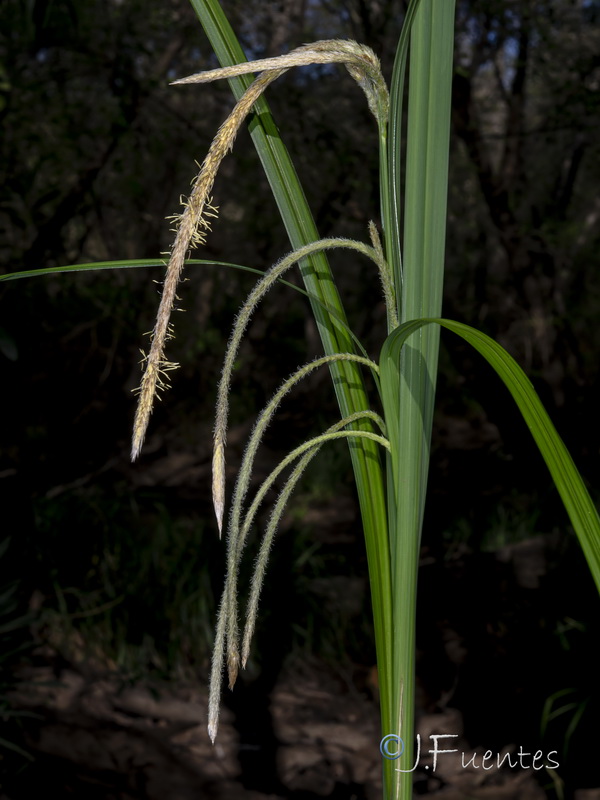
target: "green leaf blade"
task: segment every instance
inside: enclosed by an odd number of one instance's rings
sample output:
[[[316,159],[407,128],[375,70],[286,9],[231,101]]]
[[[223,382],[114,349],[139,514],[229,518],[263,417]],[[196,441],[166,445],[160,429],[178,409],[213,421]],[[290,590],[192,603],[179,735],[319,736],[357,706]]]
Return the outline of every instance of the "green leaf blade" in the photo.
[[[549,470],[580,543],[597,588],[600,593],[600,517],[581,476],[568,450],[553,424],[532,384],[516,361],[496,342],[485,334],[465,324],[445,319],[420,319],[405,323],[390,335],[384,344],[381,355],[380,366],[382,394],[384,410],[392,404],[399,378],[399,367],[401,351],[409,336],[424,326],[435,324],[451,331],[465,340],[485,358],[506,386],[516,403]],[[396,432],[385,414],[388,435],[392,448]]]

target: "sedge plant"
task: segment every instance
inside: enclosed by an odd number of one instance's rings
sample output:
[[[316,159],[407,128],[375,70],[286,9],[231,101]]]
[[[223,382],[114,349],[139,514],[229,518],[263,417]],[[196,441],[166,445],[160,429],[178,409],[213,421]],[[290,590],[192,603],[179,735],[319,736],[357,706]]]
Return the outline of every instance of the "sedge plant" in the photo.
[[[134,429],[132,457],[139,454],[155,396],[173,365],[164,357],[176,287],[189,249],[200,243],[214,212],[210,196],[218,168],[251,110],[250,131],[279,208],[293,249],[262,276],[238,313],[228,346],[218,390],[213,455],[213,501],[220,534],[226,511],[225,456],[230,385],[234,362],[249,320],[271,287],[295,265],[299,266],[326,354],[288,376],[258,417],[247,445],[228,509],[227,572],[217,623],[210,684],[208,731],[213,743],[217,735],[220,693],[224,670],[231,688],[247,660],[269,553],[283,510],[299,478],[322,447],[338,437],[348,439],[363,524],[368,561],[381,696],[382,734],[403,738],[403,764],[413,764],[415,616],[418,555],[424,515],[440,333],[442,326],[463,338],[487,359],[514,397],[551,472],[600,588],[600,521],[581,478],[527,378],[509,354],[487,336],[463,324],[440,318],[443,282],[454,11],[454,0],[411,0],[399,43],[389,92],[376,55],[368,48],[353,41],[327,40],[299,47],[286,55],[247,63],[217,0],[191,0],[222,67],[175,81],[184,84],[228,79],[237,104],[216,135],[178,221],[161,302],[144,373]],[[379,135],[381,237],[374,222],[368,224],[369,242],[319,238],[297,176],[263,98],[267,87],[289,69],[339,62],[362,89]],[[248,500],[254,461],[264,433],[284,396],[311,371],[326,367],[330,369],[341,413],[341,420],[291,452]],[[378,361],[368,357],[350,330],[325,252],[346,247],[378,273],[387,310],[387,334]],[[282,484],[256,558],[243,634],[238,627],[238,585],[240,561],[259,506],[277,480]],[[412,775],[384,761],[385,798],[410,798]],[[401,158],[402,106],[407,62],[409,66],[405,164]],[[383,413],[376,413],[365,389],[362,371],[372,373]]]
[[[220,165],[246,121],[287,231],[292,251],[263,273],[240,310],[228,344],[218,392],[214,438],[213,497],[218,530],[227,529],[227,573],[217,621],[210,684],[208,731],[213,743],[218,733],[220,695],[225,671],[231,688],[248,658],[270,551],[284,508],[305,469],[331,440],[346,439],[353,467],[367,554],[380,693],[382,735],[402,738],[404,748],[400,759],[383,759],[385,800],[411,798],[414,728],[416,589],[419,551],[425,506],[440,332],[443,328],[463,338],[489,362],[514,398],[551,473],[597,586],[600,590],[600,519],[579,473],[527,377],[511,356],[488,336],[464,324],[441,318],[445,239],[454,18],[454,0],[410,0],[399,40],[389,91],[375,53],[353,40],[328,40],[305,45],[285,55],[249,63],[217,0],[190,0],[222,67],[175,81],[180,84],[228,79],[236,103],[217,133],[181,212],[175,219],[175,239],[171,249],[158,314],[144,368],[134,426],[132,458],[139,456],[155,400],[175,366],[166,355],[177,288],[191,249],[201,245],[217,212],[210,196]],[[289,69],[333,62],[342,65],[363,91],[378,134],[380,174],[379,224],[365,223],[365,241],[319,238],[299,180],[263,96],[269,85]],[[225,481],[228,411],[233,367],[247,324],[273,285],[298,266],[325,353],[287,377],[257,418],[228,504]],[[253,465],[262,437],[285,395],[316,369],[330,369],[341,418],[317,436],[294,448],[251,496]],[[378,275],[387,311],[387,334],[377,359],[367,355],[350,328],[326,253],[341,247]],[[243,629],[239,628],[238,585],[241,560],[260,505],[275,484],[280,490],[258,550]],[[149,265],[149,261],[88,265],[93,268]],[[377,396],[367,396],[364,372],[370,372]],[[406,131],[406,144],[401,148],[401,132]]]

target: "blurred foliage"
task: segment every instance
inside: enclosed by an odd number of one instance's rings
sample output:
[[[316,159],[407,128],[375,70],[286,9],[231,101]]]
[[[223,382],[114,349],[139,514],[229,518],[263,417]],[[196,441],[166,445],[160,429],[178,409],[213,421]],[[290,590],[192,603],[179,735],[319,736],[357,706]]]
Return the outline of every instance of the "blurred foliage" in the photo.
[[[146,491],[133,492],[118,483],[107,491],[101,486],[67,494],[61,503],[44,497],[35,504],[36,529],[42,537],[37,553],[38,592],[44,593],[43,604],[57,609],[42,615],[39,624],[67,663],[80,663],[90,657],[106,664],[106,657],[123,673],[133,678],[153,672],[164,678],[172,670],[189,666],[204,669],[208,661],[212,640],[212,625],[218,581],[211,581],[212,567],[220,562],[213,540],[203,536],[203,522],[190,512],[185,518],[165,506],[165,497]],[[56,549],[56,530],[62,530],[61,550]]]

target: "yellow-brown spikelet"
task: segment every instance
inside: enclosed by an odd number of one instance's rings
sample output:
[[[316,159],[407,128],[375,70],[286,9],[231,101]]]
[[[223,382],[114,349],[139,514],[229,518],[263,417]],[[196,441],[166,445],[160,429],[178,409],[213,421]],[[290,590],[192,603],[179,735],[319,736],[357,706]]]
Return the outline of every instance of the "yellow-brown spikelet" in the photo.
[[[229,649],[227,659],[228,683],[229,689],[233,690],[237,679],[240,663],[240,659],[237,647],[233,649]]]
[[[176,296],[176,290],[189,249],[204,242],[204,232],[210,228],[208,218],[215,215],[216,209],[210,205],[208,199],[221,162],[232,146],[240,127],[254,104],[269,84],[286,70],[277,70],[258,77],[243,95],[215,136],[198,175],[193,184],[193,188],[182,213],[176,221],[176,236],[171,251],[155,326],[153,331],[151,347],[146,360],[146,366],[141,384],[135,418],[131,453],[132,461],[139,456],[152,410],[161,371],[173,367],[164,359],[164,346],[168,337],[170,317]]]
[[[380,125],[386,125],[389,106],[389,95],[381,70],[379,59],[370,48],[355,41],[334,39],[319,41],[301,46],[283,55],[271,58],[257,60],[203,72],[177,80],[174,84],[203,83],[257,71],[284,70],[294,67],[314,64],[339,63],[343,64],[365,93],[371,110]]]
[[[155,397],[159,397],[161,391],[169,387],[170,383],[168,372],[178,368],[178,364],[174,362],[169,362],[160,357],[155,363],[148,363],[149,357],[142,351],[142,363],[147,363],[140,387],[135,391],[138,395],[138,401],[134,423],[134,432],[133,436],[134,442],[138,439],[143,440],[145,429],[140,429],[144,419],[149,419]]]
[[[225,475],[224,436],[217,434],[215,438],[213,454],[212,469],[212,498],[219,531],[219,538],[222,534],[224,511],[225,485]]]

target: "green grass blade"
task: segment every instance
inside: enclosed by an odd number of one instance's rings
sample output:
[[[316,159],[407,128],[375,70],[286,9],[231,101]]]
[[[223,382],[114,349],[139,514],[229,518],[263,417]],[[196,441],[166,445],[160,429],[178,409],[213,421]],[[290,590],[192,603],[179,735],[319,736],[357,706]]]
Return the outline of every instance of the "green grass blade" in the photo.
[[[0,282],[61,273],[102,270],[125,269],[155,267],[165,267],[165,259],[139,259],[133,260],[103,261],[45,268],[7,273],[0,275]],[[184,263],[223,266],[254,272],[258,274],[264,274],[261,270],[254,269],[241,265],[211,260],[189,259]]]
[[[7,273],[0,275],[0,282],[6,282],[23,278],[30,278],[41,277],[54,274],[87,271],[118,270],[123,269],[165,267],[164,259],[143,259],[131,260],[105,261],[54,267]],[[352,340],[362,355],[367,356],[366,350],[358,338],[343,319],[337,314],[335,310],[307,291],[283,278],[278,278],[279,283],[303,295],[313,302],[321,306],[326,313],[336,320],[340,327],[345,329],[347,334]],[[261,276],[266,273],[262,270],[228,262],[200,259],[186,259],[185,265],[222,266],[247,272]]]
[[[402,322],[425,316],[439,316],[441,312],[445,241],[452,64],[454,40],[454,0],[423,0],[409,7],[412,14],[404,200],[404,235],[402,245],[402,289],[400,296],[399,318]],[[426,493],[440,331],[419,331],[401,353],[401,361],[392,399],[388,386],[384,406],[386,423],[393,432],[395,448],[388,460],[388,505],[393,595],[393,673],[394,677],[393,726],[387,733],[400,735],[406,744],[400,767],[413,764],[415,628],[418,561]],[[394,214],[398,215],[401,184],[399,139],[402,121],[400,114],[406,42],[404,38],[400,44],[394,74],[389,165]],[[412,796],[412,775],[393,770],[387,795],[407,800]],[[394,223],[398,239],[400,223],[397,217]],[[400,265],[397,261],[394,266],[398,282]]]
[[[29,753],[13,743],[3,738],[0,738],[0,747],[11,751],[19,755],[32,762],[36,759]]]
[[[371,588],[378,662],[389,665],[384,674],[391,674],[391,655],[388,644],[391,627],[391,580],[382,464],[377,447],[372,441],[364,440],[350,444],[350,449],[364,528]],[[294,250],[319,238],[303,191],[288,153],[280,137],[265,100],[255,103],[255,113],[249,125],[250,133],[268,179],[291,243]],[[347,333],[345,313],[326,258],[322,255],[306,259],[300,267],[307,292],[335,311],[335,319],[320,306],[311,299],[313,312],[326,354],[353,351],[352,340]],[[202,24],[220,63],[224,66],[245,61],[245,56],[217,0],[190,0]],[[345,417],[369,407],[361,372],[352,364],[341,364],[330,367],[341,414]],[[230,80],[230,84],[235,97],[239,97],[251,80],[251,75]],[[385,725],[389,725],[388,700],[391,689],[391,684],[382,686],[382,713]],[[357,423],[357,428],[371,430],[371,422]]]
[[[394,407],[397,389],[400,380],[399,367],[402,349],[409,336],[421,328],[434,324],[444,327],[463,338],[485,358],[505,384],[516,403],[547,465],[580,543],[594,580],[600,593],[600,516],[566,447],[551,421],[531,383],[519,365],[501,346],[488,336],[465,324],[443,319],[423,319],[404,323],[388,337],[382,350],[380,364],[380,376],[388,437],[392,447],[392,459],[396,440],[397,432],[388,420],[387,410]]]
[[[416,318],[439,316],[442,302],[448,174],[450,108],[453,47],[454,0],[422,0],[415,16],[413,36],[411,40],[411,60],[408,115],[404,238],[403,255],[404,283],[399,317],[402,322]],[[403,372],[416,401],[413,413],[406,407],[407,417],[402,421],[411,428],[413,415],[423,420],[423,454],[420,458],[417,482],[419,489],[419,515],[423,513],[428,466],[426,455],[432,419],[438,353],[439,331],[433,329],[413,338],[409,350],[404,352]]]
[[[385,250],[387,260],[393,271],[398,300],[401,301],[402,273],[401,242],[401,182],[402,178],[401,157],[401,150],[403,115],[402,111],[405,86],[405,76],[411,29],[420,0],[410,0],[397,46],[390,88],[390,111],[388,129],[388,139],[386,143],[382,143],[380,160],[381,202],[383,226],[385,234]],[[397,312],[401,313],[399,304]]]

